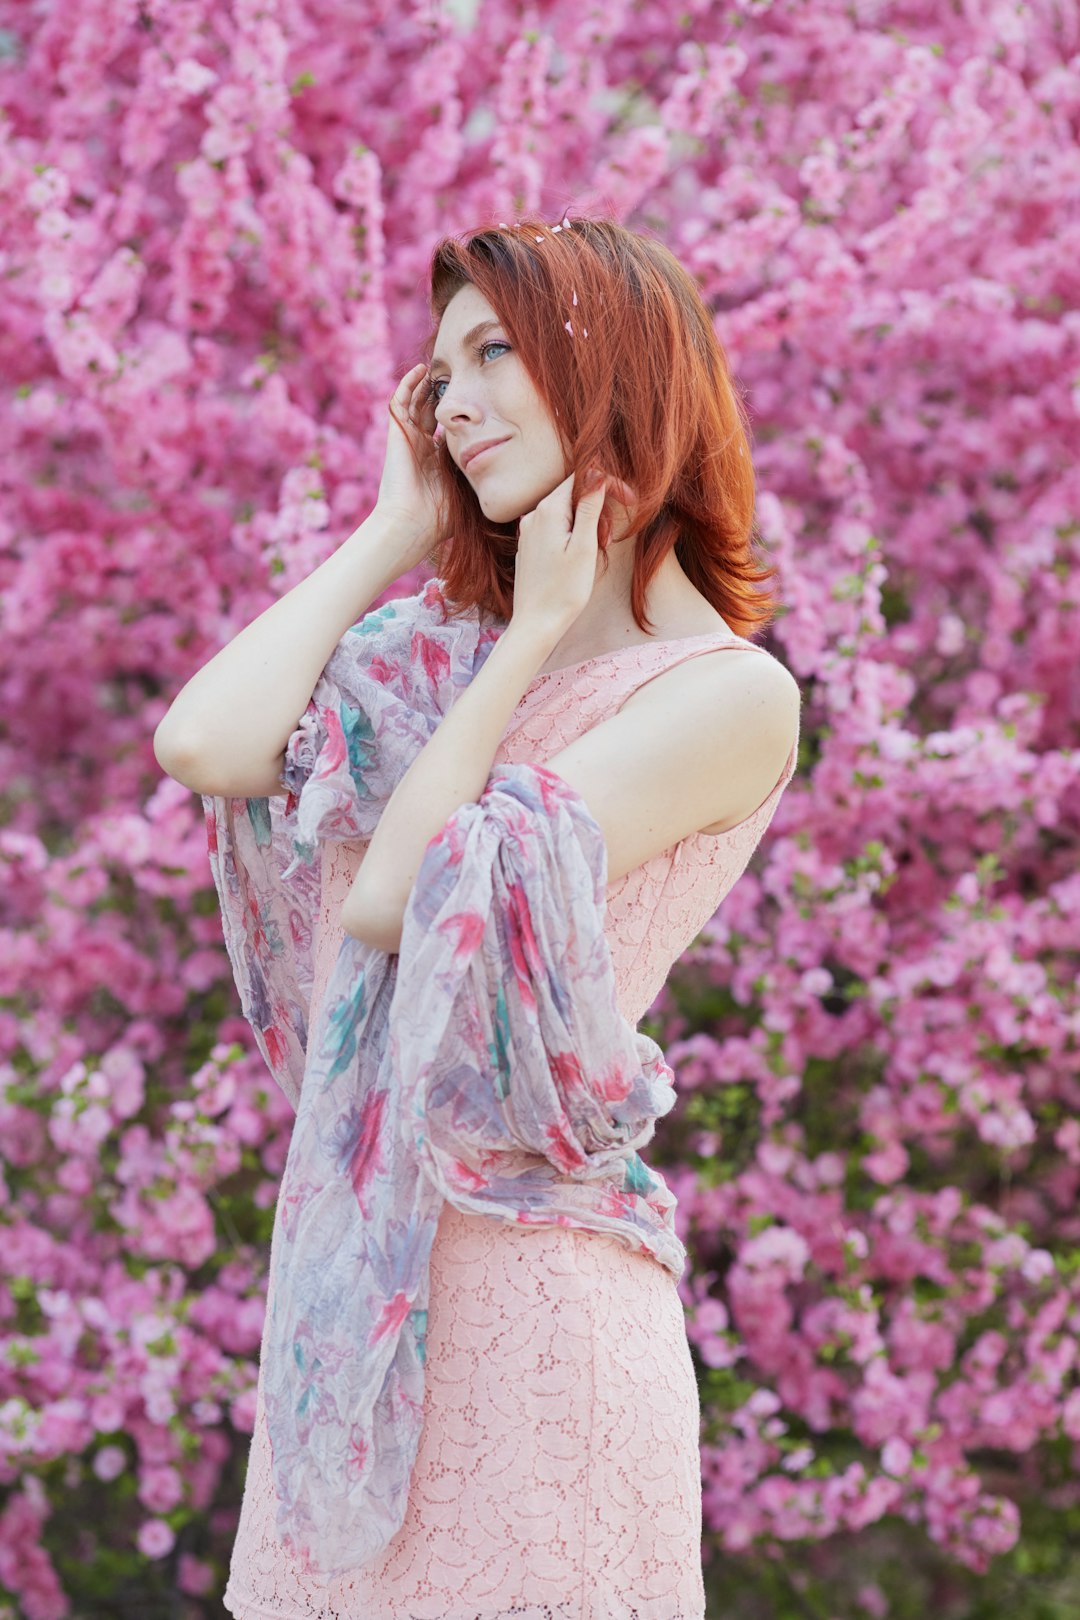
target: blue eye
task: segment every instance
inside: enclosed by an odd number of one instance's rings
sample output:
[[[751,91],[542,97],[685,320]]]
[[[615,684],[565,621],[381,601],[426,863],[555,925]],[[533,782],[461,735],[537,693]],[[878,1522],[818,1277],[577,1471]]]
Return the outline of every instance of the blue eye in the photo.
[[[509,350],[511,345],[501,340],[490,340],[485,343],[479,345],[475,352],[482,358],[488,349],[495,347]],[[431,383],[431,393],[436,402],[441,401],[443,396],[438,390],[445,385],[446,379],[439,379]]]

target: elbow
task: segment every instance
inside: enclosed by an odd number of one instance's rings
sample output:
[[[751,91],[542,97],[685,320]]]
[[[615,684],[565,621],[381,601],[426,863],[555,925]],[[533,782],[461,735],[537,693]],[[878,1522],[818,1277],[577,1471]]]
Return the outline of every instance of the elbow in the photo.
[[[363,897],[352,891],[342,907],[340,919],[344,931],[362,942],[389,955],[398,953],[400,946],[403,918],[402,910],[376,897]]]
[[[156,760],[163,772],[186,787],[199,792],[198,786],[191,776],[197,770],[193,751],[169,729],[167,714],[158,725],[153,736],[153,749]]]
[[[169,776],[193,792],[209,797],[254,798],[284,795],[286,790],[281,780],[285,757],[284,749],[272,760],[247,759],[235,743],[228,751],[224,763],[219,762],[203,745],[169,727],[167,714],[155,730],[153,741],[154,754],[162,770]]]
[[[153,747],[156,760],[164,773],[191,791],[199,794],[213,795],[219,792],[201,752],[181,736],[167,729],[167,715],[154,732]]]

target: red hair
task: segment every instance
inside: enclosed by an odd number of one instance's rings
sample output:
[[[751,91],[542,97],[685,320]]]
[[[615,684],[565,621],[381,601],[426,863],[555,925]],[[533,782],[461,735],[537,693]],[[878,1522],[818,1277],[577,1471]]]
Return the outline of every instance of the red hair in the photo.
[[[569,467],[575,469],[574,505],[584,492],[581,475],[594,464],[628,483],[638,497],[630,532],[635,535],[631,598],[633,616],[642,632],[652,632],[645,613],[646,586],[673,545],[685,574],[738,635],[768,626],[775,614],[772,595],[759,589],[778,569],[756,564],[753,553],[755,484],[745,408],[732,382],[726,356],[694,280],[663,244],[606,218],[582,218],[553,227],[535,218],[439,241],[430,260],[430,302],[436,328],[450,300],[463,285],[472,284],[495,310],[560,433]],[[490,523],[440,436],[437,462],[442,479],[442,524],[429,557],[445,586],[453,617],[476,608],[508,621],[512,612],[517,522]],[[610,540],[611,520],[605,511],[597,535],[602,548]],[[421,352],[430,365],[435,329]]]

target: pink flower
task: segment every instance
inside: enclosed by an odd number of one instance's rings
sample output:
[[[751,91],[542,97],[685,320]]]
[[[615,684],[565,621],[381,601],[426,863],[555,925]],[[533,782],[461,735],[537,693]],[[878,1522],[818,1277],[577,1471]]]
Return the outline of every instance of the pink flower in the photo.
[[[161,1519],[151,1519],[143,1523],[138,1532],[136,1542],[139,1550],[145,1557],[153,1559],[164,1557],[170,1552],[175,1544],[175,1534],[169,1525]]]
[[[158,1513],[168,1512],[182,1501],[184,1493],[181,1477],[175,1468],[165,1465],[147,1467],[141,1472],[138,1488],[138,1498],[150,1511]]]
[[[209,1594],[215,1578],[214,1568],[208,1561],[198,1559],[184,1551],[179,1558],[177,1572],[177,1585],[182,1592],[195,1597]]]
[[[117,1478],[127,1466],[127,1458],[123,1449],[116,1445],[108,1445],[103,1447],[95,1454],[92,1465],[94,1473],[101,1480],[107,1482]]]

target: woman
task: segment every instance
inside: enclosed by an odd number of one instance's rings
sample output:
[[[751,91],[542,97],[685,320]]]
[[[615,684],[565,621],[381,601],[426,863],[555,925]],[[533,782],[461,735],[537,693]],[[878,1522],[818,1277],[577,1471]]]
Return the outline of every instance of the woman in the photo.
[[[157,730],[154,748],[167,772],[207,797],[280,797],[293,729],[339,639],[401,574],[434,557],[448,609],[498,628],[486,657],[401,779],[367,845],[333,844],[322,859],[311,1007],[317,1006],[344,931],[394,954],[423,853],[459,807],[479,799],[497,762],[542,762],[579,792],[602,831],[608,861],[605,921],[621,1012],[636,1025],[670,970],[745,867],[796,765],[799,688],[780,663],[742,635],[771,616],[749,548],[754,485],[741,411],[710,321],[691,280],[662,246],[607,220],[524,221],[441,242],[432,261],[433,354],[406,373],[392,399],[384,470],[374,513],[318,570],[260,616],[190,680]],[[677,1287],[655,1259],[603,1236],[554,1226],[507,1227],[446,1202],[432,1249],[423,1430],[403,1526],[378,1560],[320,1585],[276,1544],[268,1439],[261,1397],[225,1604],[235,1616],[535,1619],[702,1620],[697,1389]]]

